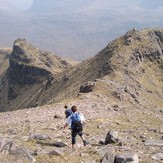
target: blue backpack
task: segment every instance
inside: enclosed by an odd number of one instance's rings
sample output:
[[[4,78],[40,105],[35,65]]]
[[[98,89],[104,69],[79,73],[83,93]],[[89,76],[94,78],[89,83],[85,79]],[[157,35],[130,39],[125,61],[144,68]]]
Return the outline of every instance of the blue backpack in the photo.
[[[72,122],[71,125],[71,129],[76,130],[82,131],[82,128],[81,117],[80,113],[73,113],[70,118],[71,118]]]

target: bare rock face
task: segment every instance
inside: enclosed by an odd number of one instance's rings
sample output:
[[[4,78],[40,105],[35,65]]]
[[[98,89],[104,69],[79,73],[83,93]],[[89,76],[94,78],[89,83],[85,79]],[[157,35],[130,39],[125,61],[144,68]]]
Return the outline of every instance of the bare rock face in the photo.
[[[52,72],[49,71],[47,67],[46,62],[43,62],[43,59],[44,61],[46,56],[47,63],[48,65],[48,58],[50,61],[50,59],[47,54],[47,56],[43,54],[39,50],[35,48],[29,43],[24,39],[17,39],[14,43],[13,50],[11,55],[9,59],[9,68],[8,72],[9,80],[9,99],[11,100],[16,98],[21,92],[21,87],[32,85],[34,84],[43,82]]]
[[[0,52],[0,110],[1,110],[5,107],[8,102],[8,92],[9,88],[8,81],[7,70],[9,66],[9,58],[11,51],[11,49],[1,49]]]
[[[52,56],[52,54],[48,52],[40,51],[41,50],[35,48],[32,44],[28,43],[25,39],[17,39],[14,44],[13,49],[13,51],[10,57],[10,64],[9,71],[10,81],[19,84],[23,84],[31,85],[29,84],[39,83],[45,80],[50,74],[54,74],[61,71],[66,68],[70,66],[67,62],[56,56]]]
[[[105,141],[106,146],[107,144],[116,143],[118,142],[118,132],[116,131],[109,131],[106,136]]]
[[[86,83],[86,84],[81,86],[80,89],[81,94],[82,93],[86,93],[91,92],[95,89],[96,83],[94,82],[90,82]]]
[[[33,90],[35,91],[29,91],[31,89],[32,90],[34,85],[37,85],[43,83],[44,81],[46,85],[51,84],[53,79],[55,75],[72,66],[65,60],[63,60],[59,57],[50,53],[51,52],[42,51],[36,48],[31,44],[29,43],[24,39],[17,39],[14,43],[13,49],[10,56],[9,57],[8,65],[6,68],[6,72],[4,72],[4,76],[1,77],[2,82],[1,82],[3,85],[0,84],[0,88],[3,87],[3,88],[2,92],[6,92],[5,96],[2,98],[7,100],[4,102],[0,97],[0,103],[5,103],[1,108],[0,109],[1,111],[5,111],[11,108],[11,107],[15,107],[14,109],[18,108],[36,106],[36,99],[38,96],[33,99],[34,98],[31,98],[32,102],[31,104],[30,99],[25,99],[25,97],[29,97],[29,93],[36,94],[39,90],[39,88],[35,89]],[[22,96],[22,100],[20,97],[18,96]],[[13,101],[17,99],[17,102]],[[26,101],[25,103],[23,102]],[[23,105],[21,104],[24,103]]]

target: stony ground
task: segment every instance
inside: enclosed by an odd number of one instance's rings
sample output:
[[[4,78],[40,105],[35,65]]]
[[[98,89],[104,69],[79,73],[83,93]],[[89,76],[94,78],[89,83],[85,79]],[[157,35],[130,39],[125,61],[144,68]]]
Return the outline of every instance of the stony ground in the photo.
[[[163,153],[163,109],[156,107],[154,112],[152,108],[134,107],[126,102],[119,102],[111,100],[107,96],[103,96],[97,92],[93,92],[85,95],[79,95],[77,99],[72,99],[68,101],[47,106],[2,113],[0,115],[1,148],[2,151],[0,155],[1,161],[6,163],[15,162],[29,162],[48,163],[59,162],[76,163],[81,162],[88,163],[99,162],[108,149],[108,148],[114,150],[115,155],[127,152],[132,152],[138,155],[140,162],[149,163],[161,162],[162,157],[154,159],[152,158],[154,154]],[[84,147],[79,137],[77,140],[76,151],[71,150],[70,133],[69,129],[63,129],[65,119],[64,116],[64,103],[70,106],[77,105],[80,111],[85,117],[87,121],[84,128],[86,138],[91,144],[85,147]],[[118,132],[119,142],[106,145],[100,145],[98,141],[104,141],[109,130]],[[16,144],[17,148],[21,150],[14,153],[8,151],[9,147],[3,148],[4,139],[12,141]],[[67,146],[61,147],[57,147],[53,144],[57,142],[62,143]],[[147,140],[151,140],[155,142],[155,144],[145,145]],[[14,152],[16,147],[12,147]]]

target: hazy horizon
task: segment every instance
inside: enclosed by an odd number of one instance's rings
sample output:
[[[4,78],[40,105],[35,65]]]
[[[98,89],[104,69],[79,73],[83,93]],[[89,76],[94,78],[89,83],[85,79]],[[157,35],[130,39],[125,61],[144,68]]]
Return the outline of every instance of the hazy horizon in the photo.
[[[12,47],[14,40],[20,37],[26,39],[37,47],[57,54],[61,56],[73,58],[80,60],[87,58],[96,54],[111,41],[133,28],[139,29],[148,28],[162,28],[163,24],[162,20],[163,14],[163,1],[159,0],[154,1],[150,0],[116,0],[113,2],[110,0],[77,0],[79,1],[71,0],[21,0],[0,0],[0,22],[1,20],[0,33],[1,38],[0,47]]]

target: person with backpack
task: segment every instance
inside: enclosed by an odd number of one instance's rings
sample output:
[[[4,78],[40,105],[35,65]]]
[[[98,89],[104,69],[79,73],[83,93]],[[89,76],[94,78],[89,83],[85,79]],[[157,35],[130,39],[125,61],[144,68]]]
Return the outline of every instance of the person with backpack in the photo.
[[[67,107],[69,106],[66,105],[64,106],[65,110],[65,118],[67,118],[73,113],[71,109]]]
[[[88,144],[90,144],[85,140],[84,136],[83,131],[83,124],[85,123],[85,119],[83,115],[81,113],[77,112],[77,105],[76,107],[75,105],[71,107],[71,109],[73,113],[66,119],[66,124],[65,122],[64,128],[66,128],[69,124],[71,127],[71,135],[72,139],[71,144],[72,142],[72,147],[74,150],[74,146],[76,143],[76,137],[78,134],[81,138],[83,142],[84,147],[85,146]]]

